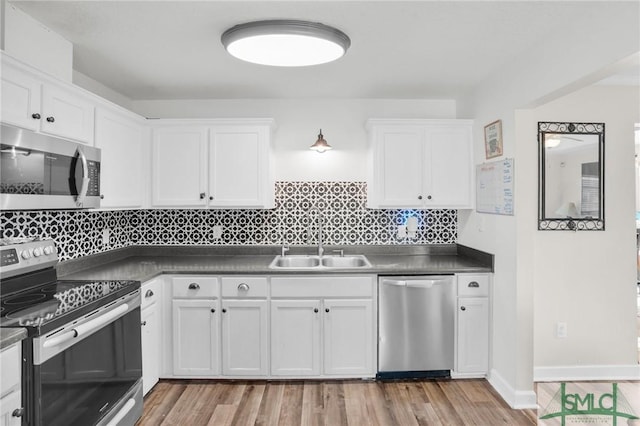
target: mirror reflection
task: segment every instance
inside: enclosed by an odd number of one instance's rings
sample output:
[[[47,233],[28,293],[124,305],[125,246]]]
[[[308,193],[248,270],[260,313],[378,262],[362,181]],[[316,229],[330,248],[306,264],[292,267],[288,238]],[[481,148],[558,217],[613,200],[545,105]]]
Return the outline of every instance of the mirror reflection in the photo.
[[[603,165],[604,123],[549,123],[539,123],[540,177],[539,230],[604,230],[603,210],[604,202],[603,179]]]

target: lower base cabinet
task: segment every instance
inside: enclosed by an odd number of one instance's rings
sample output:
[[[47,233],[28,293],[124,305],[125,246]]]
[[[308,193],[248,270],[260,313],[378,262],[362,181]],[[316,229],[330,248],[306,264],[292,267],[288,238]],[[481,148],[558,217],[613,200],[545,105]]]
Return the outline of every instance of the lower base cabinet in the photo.
[[[226,376],[250,376],[254,377],[267,376],[269,372],[268,359],[268,313],[266,300],[230,300],[222,299],[222,339],[221,343],[222,355],[222,374]]]
[[[451,376],[460,378],[473,377],[485,377],[489,367],[489,331],[490,317],[489,290],[490,276],[486,274],[457,274],[458,284],[456,342],[456,367]]]
[[[158,278],[144,283],[141,287],[142,300],[141,305],[141,332],[142,366],[143,394],[147,394],[158,381],[160,376],[161,348],[161,315],[162,309],[160,301],[162,298],[162,282]]]
[[[0,426],[21,426],[23,411],[22,405],[21,386],[22,356],[21,343],[16,343],[0,351],[0,371],[2,380],[0,383]]]
[[[172,305],[173,331],[173,373],[177,376],[192,376],[203,377],[220,375],[220,363],[218,354],[219,342],[219,310],[217,301],[205,300],[173,300]]]

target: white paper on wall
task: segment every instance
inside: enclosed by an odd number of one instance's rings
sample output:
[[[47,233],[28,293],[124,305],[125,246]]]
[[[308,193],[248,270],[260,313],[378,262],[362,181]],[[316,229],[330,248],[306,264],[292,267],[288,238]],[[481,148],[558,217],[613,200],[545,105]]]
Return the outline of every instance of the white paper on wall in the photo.
[[[504,215],[514,215],[514,158],[508,158],[503,160],[488,163],[484,163],[476,166],[476,211],[480,213],[486,213]]]

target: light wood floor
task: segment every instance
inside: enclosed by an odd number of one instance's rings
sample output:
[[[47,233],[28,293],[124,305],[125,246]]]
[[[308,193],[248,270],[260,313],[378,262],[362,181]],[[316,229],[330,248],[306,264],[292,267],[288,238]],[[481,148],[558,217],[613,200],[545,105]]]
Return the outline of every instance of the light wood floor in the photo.
[[[414,380],[378,382],[370,381],[257,381],[163,380],[144,399],[144,414],[136,426],[151,425],[221,426],[228,425],[352,425],[404,426],[409,425],[479,425],[483,426],[506,425],[535,425],[537,416],[534,410],[512,410],[485,380]]]

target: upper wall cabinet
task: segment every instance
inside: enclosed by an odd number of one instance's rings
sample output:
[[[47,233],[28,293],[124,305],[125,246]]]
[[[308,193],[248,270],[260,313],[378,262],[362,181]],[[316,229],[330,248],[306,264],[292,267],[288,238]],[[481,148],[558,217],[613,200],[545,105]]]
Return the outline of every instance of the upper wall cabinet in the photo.
[[[73,88],[40,77],[30,72],[28,68],[14,62],[3,55],[2,62],[1,90],[2,96],[0,120],[4,123],[60,137],[71,139],[82,143],[93,144],[94,138],[94,104]]]
[[[407,119],[405,120],[369,120],[366,125],[369,132],[369,171],[367,208],[472,208],[472,120],[429,120]]]
[[[272,208],[274,204],[274,182],[271,176],[271,150],[270,145],[273,120],[202,120],[194,121],[160,120],[154,124],[152,148],[152,203],[154,207],[199,207],[222,208]]]
[[[147,199],[148,167],[149,162],[148,145],[148,131],[143,118],[133,115],[126,114],[102,107],[98,107],[96,111],[95,130],[95,146],[101,149],[101,180],[100,184],[102,196],[101,208],[144,208]]]

